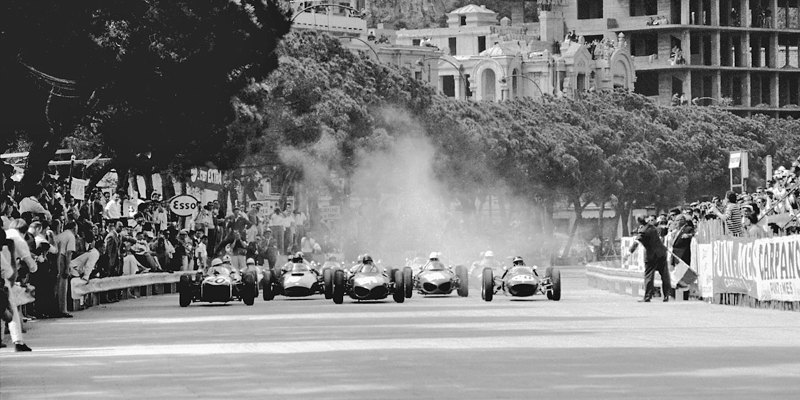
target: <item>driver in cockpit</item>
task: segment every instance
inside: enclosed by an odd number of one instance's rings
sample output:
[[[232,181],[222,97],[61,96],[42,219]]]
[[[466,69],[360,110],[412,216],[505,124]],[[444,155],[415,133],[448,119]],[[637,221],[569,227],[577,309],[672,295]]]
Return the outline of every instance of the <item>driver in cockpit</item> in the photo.
[[[517,256],[513,258],[512,263],[512,267],[504,271],[502,278],[506,278],[505,277],[509,270],[510,270],[516,267],[524,267],[525,265],[524,261],[521,256]],[[535,268],[534,270],[534,274],[536,274]]]
[[[361,258],[361,263],[356,265],[351,270],[352,273],[360,272],[365,273],[371,273],[380,272],[380,268],[375,265],[372,257],[368,254],[364,254]]]
[[[439,259],[441,253],[435,252],[430,253],[428,262],[422,267],[422,270],[444,270],[445,266]]]

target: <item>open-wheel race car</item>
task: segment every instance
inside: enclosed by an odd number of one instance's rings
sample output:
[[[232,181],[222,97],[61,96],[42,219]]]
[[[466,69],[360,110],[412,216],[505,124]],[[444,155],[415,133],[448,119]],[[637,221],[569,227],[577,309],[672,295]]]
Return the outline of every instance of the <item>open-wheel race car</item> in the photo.
[[[320,272],[316,269],[314,265],[302,262],[291,262],[278,271],[268,269],[264,271],[261,283],[263,300],[268,301],[273,300],[276,295],[282,295],[288,297],[305,297],[317,294],[324,294],[326,299],[331,299],[333,291],[333,269],[327,268]]]
[[[411,297],[414,290],[423,295],[446,295],[452,293],[455,289],[460,297],[467,297],[469,292],[468,281],[468,269],[464,266],[460,265],[456,266],[446,266],[439,259],[438,253],[431,253],[428,262],[418,268],[420,269],[415,275],[412,266],[406,266],[403,270],[403,277],[407,288],[405,293],[407,298]]]
[[[330,269],[333,273],[333,283],[332,298],[335,304],[342,304],[345,294],[356,301],[373,300],[382,300],[391,295],[394,301],[398,303],[403,303],[405,299],[406,288],[404,284],[403,272],[396,269],[386,270],[372,263],[371,257],[367,255],[363,257],[364,262],[348,270],[340,269]]]
[[[506,296],[521,297],[527,297],[539,294],[545,294],[549,300],[559,301],[561,297],[561,275],[559,269],[552,267],[547,267],[544,278],[538,275],[537,267],[524,265],[521,258],[516,257],[512,266],[504,271],[503,276],[495,276],[492,268],[484,268],[482,273],[481,296],[485,301],[492,301],[495,294],[502,291]]]
[[[222,264],[218,258],[212,261],[212,267],[205,273],[200,271],[192,275],[182,275],[178,283],[179,303],[180,307],[186,307],[193,302],[219,302],[226,303],[231,301],[240,300],[249,306],[253,305],[258,292],[257,279],[257,274],[256,270],[238,271],[227,265]]]

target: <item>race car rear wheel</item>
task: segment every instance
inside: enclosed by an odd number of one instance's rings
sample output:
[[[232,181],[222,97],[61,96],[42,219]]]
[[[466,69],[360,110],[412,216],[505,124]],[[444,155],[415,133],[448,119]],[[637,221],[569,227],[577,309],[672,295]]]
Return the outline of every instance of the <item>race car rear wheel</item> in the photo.
[[[411,298],[413,294],[413,284],[414,286],[413,277],[413,270],[409,267],[404,267],[402,271],[403,274],[404,292],[406,298]]]
[[[323,277],[324,295],[325,299],[331,299],[333,296],[333,275],[334,271],[330,268],[326,268],[328,269],[323,270]]]
[[[482,278],[481,295],[482,299],[488,302],[492,301],[494,292],[494,283],[493,272],[491,268],[484,268],[482,274]]]
[[[462,265],[458,265],[455,269],[455,272],[459,282],[457,292],[460,297],[467,297],[469,293],[468,278],[468,271],[466,267]]]
[[[179,303],[180,307],[186,307],[191,304],[192,300],[190,277],[186,275],[182,275],[178,284],[179,299]]]
[[[269,301],[274,299],[274,295],[272,283],[273,277],[273,272],[267,268],[264,272],[262,280],[262,297],[264,301]]]
[[[393,296],[394,301],[398,303],[403,303],[405,299],[404,286],[404,281],[403,272],[399,270],[394,270],[394,279],[395,277]]]
[[[345,288],[345,276],[344,271],[340,270],[335,270],[333,277],[333,285],[332,298],[335,304],[341,304],[343,303]]]
[[[257,292],[257,277],[255,272],[249,272],[244,275],[242,279],[244,284],[242,290],[241,298],[245,305],[250,306],[254,304],[255,297]]]
[[[559,269],[552,267],[547,268],[545,276],[550,278],[551,284],[551,289],[547,293],[547,299],[555,301],[559,301],[561,297],[561,274]]]

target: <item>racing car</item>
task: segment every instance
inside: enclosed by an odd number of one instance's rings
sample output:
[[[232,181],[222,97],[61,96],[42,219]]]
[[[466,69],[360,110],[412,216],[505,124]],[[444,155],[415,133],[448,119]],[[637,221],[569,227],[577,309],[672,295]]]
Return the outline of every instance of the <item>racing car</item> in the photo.
[[[247,306],[252,306],[258,290],[257,283],[257,272],[253,270],[240,272],[222,263],[221,259],[213,259],[211,268],[206,272],[199,271],[193,275],[182,275],[178,283],[179,303],[180,307],[187,307],[193,302],[220,302],[225,303],[236,300],[242,300]]]
[[[407,287],[405,294],[407,298],[411,297],[414,290],[421,294],[426,295],[439,294],[446,295],[451,293],[455,289],[460,297],[467,297],[469,292],[468,283],[468,271],[466,267],[461,265],[446,267],[439,259],[439,254],[434,252],[429,257],[428,262],[421,266],[415,276],[413,274],[413,266],[406,266],[403,270],[404,283]]]
[[[305,297],[317,294],[324,294],[327,299],[331,298],[333,290],[332,284],[333,280],[333,269],[327,268],[321,273],[316,269],[316,265],[307,263],[303,261],[301,254],[295,257],[279,271],[267,270],[264,271],[261,284],[263,300],[268,301],[273,300],[276,295],[282,295],[288,297]]]
[[[341,269],[333,270],[333,285],[332,298],[335,304],[342,304],[345,294],[357,301],[370,300],[378,300],[385,299],[391,294],[395,302],[403,303],[405,299],[405,291],[403,275],[402,271],[394,269],[386,270],[375,265],[369,255],[364,255],[362,264],[357,265],[348,270]]]
[[[552,267],[547,267],[544,278],[538,275],[537,267],[524,265],[521,257],[515,257],[512,266],[506,270],[502,276],[495,276],[492,268],[484,268],[482,274],[481,296],[483,300],[490,302],[496,293],[502,291],[506,296],[521,297],[529,297],[538,294],[545,294],[549,300],[559,301],[561,297],[561,275],[559,269]]]

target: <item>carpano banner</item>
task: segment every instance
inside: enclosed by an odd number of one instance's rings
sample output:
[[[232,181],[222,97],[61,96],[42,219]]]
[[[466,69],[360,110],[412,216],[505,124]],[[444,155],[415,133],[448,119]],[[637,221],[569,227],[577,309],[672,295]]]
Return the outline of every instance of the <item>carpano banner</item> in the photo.
[[[728,293],[738,293],[747,294],[761,301],[775,300],[780,301],[800,301],[800,235],[751,240],[743,239],[714,240],[711,245],[711,262],[713,269],[713,290],[715,294]]]

